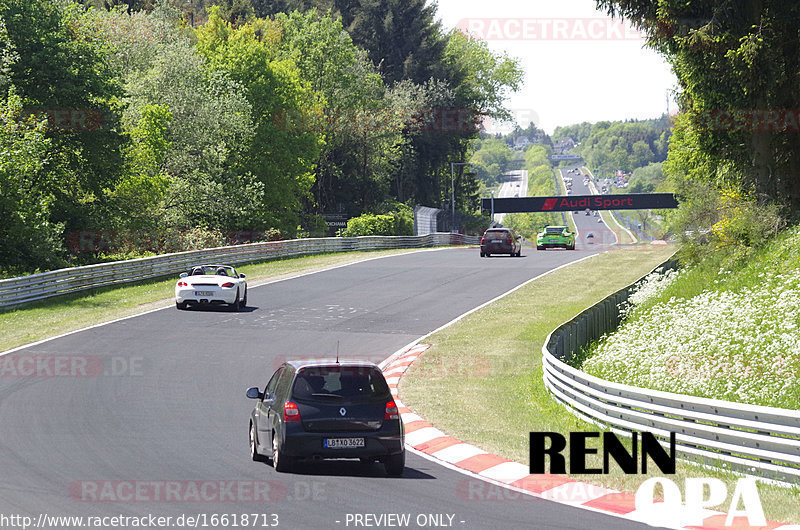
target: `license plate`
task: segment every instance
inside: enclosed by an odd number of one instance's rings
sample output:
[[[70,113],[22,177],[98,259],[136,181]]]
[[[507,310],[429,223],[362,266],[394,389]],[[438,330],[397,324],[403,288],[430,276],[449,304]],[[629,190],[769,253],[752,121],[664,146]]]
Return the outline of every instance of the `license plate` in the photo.
[[[211,291],[195,291],[195,296],[200,296],[198,297],[207,296],[213,296],[215,292]]]
[[[357,448],[364,447],[365,443],[364,438],[331,438],[323,440],[323,444],[325,448],[331,448],[335,449],[340,448]]]
[[[500,240],[491,240],[491,243],[501,243],[504,241]]]

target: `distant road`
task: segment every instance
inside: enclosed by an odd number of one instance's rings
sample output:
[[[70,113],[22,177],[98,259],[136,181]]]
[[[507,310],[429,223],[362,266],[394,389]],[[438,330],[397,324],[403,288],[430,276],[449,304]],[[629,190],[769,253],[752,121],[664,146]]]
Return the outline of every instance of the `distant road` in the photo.
[[[586,216],[586,209],[581,209],[577,214],[572,211],[566,213],[574,219],[578,232],[576,239],[576,248],[588,250],[617,243],[616,235],[607,226],[599,215],[595,216],[595,211],[590,210]],[[589,186],[584,185],[584,177],[580,170],[580,166],[576,164],[558,170],[560,178],[572,177],[572,195],[589,195],[593,194]],[[577,173],[569,173],[570,169],[576,169]]]
[[[503,174],[511,179],[502,184],[495,198],[510,197],[523,197],[527,196],[528,180],[528,170],[516,170]],[[495,214],[493,219],[501,225],[506,214]]]

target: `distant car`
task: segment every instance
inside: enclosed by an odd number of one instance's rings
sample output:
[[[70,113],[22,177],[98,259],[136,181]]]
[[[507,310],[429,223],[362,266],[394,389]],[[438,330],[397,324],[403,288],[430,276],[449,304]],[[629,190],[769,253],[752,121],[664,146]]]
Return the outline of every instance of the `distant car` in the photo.
[[[585,215],[588,216],[590,215],[591,211],[588,207],[585,211]]]
[[[491,228],[485,231],[481,240],[480,257],[489,257],[493,254],[508,254],[511,256],[521,256],[521,237],[509,228]]]
[[[247,285],[244,274],[239,274],[232,266],[224,265],[201,265],[193,267],[189,272],[182,273],[175,287],[176,307],[182,311],[191,305],[227,305],[236,311],[245,308],[247,304]]]
[[[599,212],[598,211],[594,211],[594,216],[597,217],[599,216]]]
[[[602,218],[598,218],[597,221],[598,223],[602,223],[602,221],[603,223]]]
[[[575,250],[575,234],[569,230],[568,226],[545,226],[537,235],[537,250],[544,250],[547,248],[564,248],[568,250]]]
[[[282,472],[290,471],[298,459],[360,459],[362,463],[382,462],[388,475],[402,475],[405,466],[404,427],[396,404],[381,370],[372,363],[364,361],[341,361],[337,359],[308,361],[297,360],[284,362],[272,376],[262,391],[257,387],[249,388],[246,396],[257,401],[250,417],[250,454],[252,459],[258,461],[268,455],[276,471]]]

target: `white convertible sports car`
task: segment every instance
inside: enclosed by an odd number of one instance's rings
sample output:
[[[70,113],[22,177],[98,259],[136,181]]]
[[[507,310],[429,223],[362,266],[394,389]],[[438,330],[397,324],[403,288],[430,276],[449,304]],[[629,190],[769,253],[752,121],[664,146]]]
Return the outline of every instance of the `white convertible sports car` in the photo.
[[[181,274],[175,288],[176,305],[178,309],[185,309],[190,305],[228,304],[235,312],[247,306],[247,285],[244,274],[238,274],[232,266],[220,265],[201,265],[192,268],[190,272]]]

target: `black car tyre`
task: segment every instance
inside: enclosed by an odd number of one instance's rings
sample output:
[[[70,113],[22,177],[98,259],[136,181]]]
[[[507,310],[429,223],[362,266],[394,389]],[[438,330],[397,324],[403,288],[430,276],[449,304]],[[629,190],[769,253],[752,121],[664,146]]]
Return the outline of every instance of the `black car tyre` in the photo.
[[[249,435],[250,447],[250,455],[252,460],[255,461],[260,462],[264,460],[264,458],[258,451],[256,443],[256,438],[255,427],[251,422]]]
[[[179,310],[183,310],[187,309],[188,305],[186,302],[176,302],[176,308]]]
[[[273,448],[272,455],[272,461],[274,469],[278,472],[286,472],[290,471],[293,465],[293,458],[281,453],[279,448],[279,444],[276,436],[273,433],[273,440],[272,444]]]
[[[480,257],[484,257],[487,255],[483,252],[481,252],[480,255]]]
[[[232,311],[238,312],[241,308],[240,297],[238,287],[236,297],[233,303],[229,306]]]
[[[545,247],[543,246],[537,246],[537,248],[536,246],[537,250],[545,250]]]
[[[387,474],[393,476],[398,476],[402,475],[405,465],[405,449],[401,453],[394,455],[387,456],[384,462],[384,466]]]

